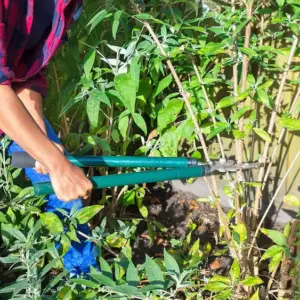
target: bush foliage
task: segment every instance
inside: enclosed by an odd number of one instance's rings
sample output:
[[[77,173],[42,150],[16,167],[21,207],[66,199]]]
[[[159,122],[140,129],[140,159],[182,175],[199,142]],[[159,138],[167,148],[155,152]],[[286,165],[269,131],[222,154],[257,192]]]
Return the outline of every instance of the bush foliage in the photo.
[[[131,245],[139,238],[137,227],[145,222],[150,243],[154,243],[157,232],[165,232],[169,229],[149,216],[148,206],[142,201],[148,191],[146,186],[115,188],[94,194],[91,205],[69,215],[61,210],[62,220],[52,213],[43,213],[44,197],[32,197],[30,187],[23,188],[21,170],[13,170],[5,151],[8,140],[4,140],[2,152],[0,218],[2,245],[0,249],[1,263],[10,268],[5,274],[15,274],[10,284],[3,280],[2,294],[9,299],[250,299],[290,299],[299,296],[299,256],[295,251],[295,241],[291,236],[299,236],[299,223],[288,223],[282,231],[264,227],[265,216],[260,219],[259,206],[270,172],[269,167],[276,161],[277,147],[272,153],[271,145],[282,144],[285,130],[295,133],[300,131],[299,110],[299,78],[291,81],[287,75],[300,70],[294,59],[299,55],[300,7],[298,0],[255,1],[165,0],[134,1],[88,0],[79,23],[72,27],[68,42],[49,66],[50,93],[45,103],[47,116],[60,132],[65,145],[70,152],[82,155],[188,156],[208,161],[233,154],[238,162],[258,160],[264,164],[257,174],[223,174],[228,185],[224,188],[232,207],[226,214],[221,206],[215,177],[208,178],[210,193],[205,201],[217,210],[220,225],[214,243],[204,243],[193,237],[197,225],[191,221],[184,238],[170,238],[161,257],[152,258],[147,255],[142,263],[136,261]],[[89,276],[72,277],[63,269],[61,260],[73,241],[78,241],[77,225],[89,222],[94,218],[91,240],[97,244],[101,272],[92,268]],[[227,255],[231,264],[223,274],[205,272],[209,258]],[[292,99],[283,103],[283,92],[286,88],[295,91]],[[299,207],[299,199],[292,195],[287,195],[284,202]],[[107,168],[88,169],[89,174],[107,175]],[[139,216],[133,218],[126,214],[126,210],[136,206]],[[259,237],[268,237],[263,244],[259,244]],[[261,146],[258,154],[254,149],[258,142]],[[128,169],[108,171],[127,173]],[[59,249],[54,246],[58,242],[62,243]]]

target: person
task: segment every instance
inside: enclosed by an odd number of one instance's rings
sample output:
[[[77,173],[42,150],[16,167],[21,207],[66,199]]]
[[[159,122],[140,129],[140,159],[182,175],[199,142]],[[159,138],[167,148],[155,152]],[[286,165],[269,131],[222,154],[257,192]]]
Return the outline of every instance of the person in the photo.
[[[8,149],[10,153],[18,151],[25,151],[37,161],[35,169],[26,169],[26,174],[33,183],[51,180],[55,194],[48,195],[45,210],[55,212],[58,207],[70,212],[74,204],[78,210],[83,206],[81,199],[87,199],[91,193],[92,185],[81,169],[71,164],[64,155],[64,149],[50,124],[43,116],[43,99],[48,91],[44,71],[49,61],[65,39],[70,24],[77,19],[82,9],[82,0],[0,0],[0,97],[1,101],[0,118],[0,129],[13,140]],[[71,248],[64,258],[65,267],[71,271],[77,273],[89,271],[89,265],[96,265],[93,253],[95,249],[90,242],[84,241],[81,237],[81,243],[73,243]],[[88,234],[89,230],[86,224],[79,230]]]

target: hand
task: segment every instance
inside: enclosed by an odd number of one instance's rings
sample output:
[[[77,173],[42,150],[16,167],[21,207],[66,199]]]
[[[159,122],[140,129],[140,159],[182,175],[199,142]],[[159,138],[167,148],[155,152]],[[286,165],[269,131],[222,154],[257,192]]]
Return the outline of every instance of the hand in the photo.
[[[91,182],[85,175],[83,171],[79,168],[73,165],[65,158],[63,162],[59,164],[60,165],[49,172],[49,173],[54,190],[56,195],[61,201],[68,202],[79,198],[88,199],[91,193],[93,186]]]
[[[49,174],[49,173],[48,169],[38,162],[36,162],[35,165],[35,171],[36,169],[37,173],[42,174]],[[54,145],[63,153],[64,153],[64,149],[63,145],[53,142]]]

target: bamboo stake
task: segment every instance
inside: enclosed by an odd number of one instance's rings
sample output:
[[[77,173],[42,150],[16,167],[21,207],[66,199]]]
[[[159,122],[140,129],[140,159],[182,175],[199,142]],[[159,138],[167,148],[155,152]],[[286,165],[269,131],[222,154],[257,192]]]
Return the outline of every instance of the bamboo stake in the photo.
[[[275,159],[275,157],[280,146],[283,138],[287,130],[286,128],[282,128],[276,145],[273,151],[273,153],[270,160],[268,164],[268,167],[264,177],[263,182],[262,190],[264,190],[265,186],[271,170],[271,168]],[[297,102],[298,98],[300,95],[300,89],[299,87],[290,109],[289,112],[292,113],[294,109]]]
[[[295,37],[291,48],[286,67],[283,74],[277,96],[275,102],[275,110],[272,112],[269,124],[268,131],[269,136],[273,136],[273,133],[275,125],[276,117],[281,105],[282,99],[282,95],[285,84],[292,60],[294,55],[299,41],[298,37]],[[255,226],[256,221],[258,217],[259,205],[262,194],[261,188],[257,188],[256,193],[253,211],[253,218],[254,216],[253,225]],[[266,164],[271,143],[266,141],[261,161],[264,165]],[[264,166],[259,169],[258,182],[261,182],[264,178],[265,170]]]
[[[280,190],[288,176],[290,172],[296,163],[296,162],[300,155],[300,150],[299,150],[296,155],[291,164],[289,168],[285,174],[273,197],[272,198],[260,222],[257,227],[256,231],[253,237],[252,242],[249,249],[248,256],[248,260],[250,256],[255,242],[259,232],[266,217],[274,203]]]
[[[205,158],[208,163],[211,163],[206,143],[197,120],[191,106],[188,95],[184,89],[182,84],[176,71],[172,63],[167,54],[163,48],[157,36],[148,21],[144,21],[138,20],[138,21],[142,22],[149,32],[157,46],[162,55],[166,58],[166,62],[175,81],[178,87],[179,91],[183,98],[186,106],[190,114],[195,127],[195,130],[202,146]],[[232,238],[230,228],[225,214],[221,206],[215,176],[212,176],[213,189],[211,192],[214,197],[215,201],[215,205],[218,211],[222,225],[224,226],[225,231],[226,239],[229,245],[231,245],[230,249],[235,257],[240,257],[232,244]],[[141,11],[133,1],[131,1],[137,12],[141,14]]]
[[[250,0],[247,6],[247,17],[249,21],[249,22],[246,27],[245,32],[244,48],[249,48],[250,44],[252,25],[251,19],[252,19],[253,0]],[[245,53],[243,56],[242,65],[242,69],[241,86],[240,91],[241,93],[245,92],[247,84],[247,80],[249,61],[248,57]],[[236,155],[237,163],[242,163],[243,161],[243,142],[241,139],[237,139],[236,142]],[[239,119],[238,127],[240,131],[243,131],[244,125],[244,116]],[[244,181],[244,176],[242,170],[239,170],[237,173],[238,177],[238,181]],[[238,106],[239,110],[243,108],[244,107],[244,103],[245,102],[241,101]],[[233,75],[237,76],[237,73]]]

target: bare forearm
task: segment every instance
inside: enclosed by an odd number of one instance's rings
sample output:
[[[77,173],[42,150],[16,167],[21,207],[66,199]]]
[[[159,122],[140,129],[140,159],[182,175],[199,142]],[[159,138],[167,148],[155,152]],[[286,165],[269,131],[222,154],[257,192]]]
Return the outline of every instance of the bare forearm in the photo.
[[[43,102],[42,95],[34,91],[27,88],[23,89],[20,89],[15,91],[17,96],[21,101],[25,107],[36,123],[45,134],[46,134],[46,128],[44,119],[43,108]]]
[[[27,110],[14,91],[9,86],[0,86],[0,99],[1,103],[0,116],[0,128],[11,138],[16,142],[27,152],[38,161],[50,170],[55,168],[64,161],[66,160],[60,151],[48,138]]]

